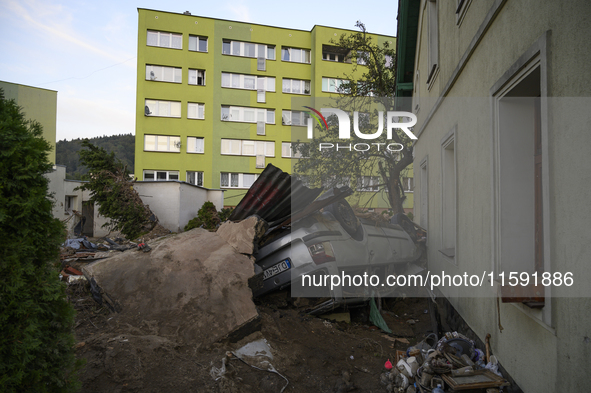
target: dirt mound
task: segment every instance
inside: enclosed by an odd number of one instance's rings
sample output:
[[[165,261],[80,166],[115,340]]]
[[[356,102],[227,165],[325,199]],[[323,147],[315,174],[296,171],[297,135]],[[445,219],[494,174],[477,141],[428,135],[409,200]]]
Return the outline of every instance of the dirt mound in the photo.
[[[159,335],[173,335],[188,343],[212,343],[251,325],[255,325],[258,317],[247,280],[254,275],[253,261],[238,253],[220,237],[203,229],[196,229],[181,234],[165,238],[151,244],[152,251],[146,253],[139,250],[130,250],[106,259],[84,266],[83,271],[88,280],[94,279],[102,291],[102,299],[115,309],[120,311],[119,322],[138,327],[145,323],[154,323]]]

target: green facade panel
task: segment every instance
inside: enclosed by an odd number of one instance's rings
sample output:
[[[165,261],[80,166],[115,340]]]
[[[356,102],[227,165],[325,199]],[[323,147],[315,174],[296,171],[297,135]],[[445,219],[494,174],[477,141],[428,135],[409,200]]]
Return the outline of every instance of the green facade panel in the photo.
[[[306,31],[143,9],[139,9],[138,42],[135,167],[137,179],[144,180],[144,171],[178,171],[178,180],[187,181],[187,171],[203,172],[203,186],[209,188],[222,188],[227,190],[224,197],[226,206],[236,205],[248,188],[226,188],[221,185],[221,173],[260,174],[263,169],[257,168],[255,156],[223,155],[221,151],[222,139],[265,141],[274,143],[274,157],[265,157],[265,165],[270,163],[289,173],[294,159],[282,157],[282,142],[292,141],[292,127],[282,125],[282,110],[302,110],[302,108],[292,108],[292,100],[307,95],[282,93],[283,78],[310,81],[310,97],[327,97],[332,95],[322,91],[322,77],[342,78],[352,72],[352,64],[322,60],[322,47],[352,31],[315,25],[311,31]],[[274,124],[265,124],[265,135],[257,135],[257,123],[222,121],[222,106],[233,106],[274,110]],[[275,92],[266,91],[264,102],[257,102],[258,91],[239,88],[222,87],[222,72],[275,78]],[[257,51],[262,49],[258,45],[274,46],[274,59],[265,59],[265,71],[258,69],[258,59],[223,53],[225,40],[257,44]],[[145,151],[144,135],[153,135],[179,137],[181,144],[178,152]],[[145,114],[146,100],[167,101],[180,103],[180,117],[161,117]],[[181,83],[146,80],[146,65],[181,68]],[[166,43],[166,33],[182,36],[180,49],[168,48],[148,45],[148,31],[162,32]],[[310,64],[282,61],[282,47],[310,50]],[[189,35],[207,38],[207,53],[189,50]],[[189,70],[205,70],[205,86],[189,85]],[[204,104],[204,119],[188,119],[188,103]],[[187,137],[203,138],[203,153],[187,153]],[[371,35],[380,43],[386,40],[394,43],[395,37]],[[362,67],[358,67],[357,73],[362,74]]]

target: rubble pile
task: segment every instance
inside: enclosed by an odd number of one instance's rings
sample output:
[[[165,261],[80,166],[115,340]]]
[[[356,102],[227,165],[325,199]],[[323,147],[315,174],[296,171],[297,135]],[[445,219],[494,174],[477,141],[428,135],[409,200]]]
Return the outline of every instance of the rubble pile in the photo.
[[[253,262],[246,256],[235,251],[226,241],[216,234],[202,229],[196,229],[151,243],[151,252],[137,248],[89,264],[81,269],[91,286],[94,299],[107,304],[109,308],[119,312],[119,321],[139,326],[143,321],[156,321],[161,334],[178,336],[185,342],[213,343],[227,336],[240,338],[256,329],[258,316],[247,280],[254,275]]]
[[[433,339],[434,334],[414,346],[409,347],[406,352],[398,350],[394,364],[388,359],[385,364],[386,372],[382,373],[380,378],[381,383],[386,386],[386,391],[390,393],[410,393],[425,392],[442,393],[447,391],[466,390],[489,393],[500,392],[503,387],[510,385],[502,376],[498,370],[498,364],[494,356],[489,355],[488,344],[486,356],[482,350],[475,348],[474,342],[465,336],[457,332],[448,332],[436,343],[428,344],[429,338]]]

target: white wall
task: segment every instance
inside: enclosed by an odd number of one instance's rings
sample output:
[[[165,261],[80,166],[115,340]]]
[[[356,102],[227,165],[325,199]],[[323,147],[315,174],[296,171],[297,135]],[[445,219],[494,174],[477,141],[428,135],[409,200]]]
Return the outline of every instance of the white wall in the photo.
[[[219,211],[223,206],[223,190],[211,190],[184,182],[174,181],[159,181],[155,182],[143,181],[134,182],[134,187],[138,192],[143,202],[148,205],[158,218],[161,225],[166,228],[174,232],[181,232],[190,220],[197,216],[198,211],[206,201],[211,201]]]
[[[481,274],[498,269],[498,251],[503,240],[495,220],[497,216],[521,226],[518,231],[531,232],[531,221],[524,228],[519,216],[529,212],[511,210],[522,195],[511,195],[511,189],[500,190],[495,170],[502,176],[508,176],[507,185],[512,181],[511,165],[523,165],[517,162],[499,162],[493,146],[502,148],[519,147],[519,139],[512,140],[509,147],[495,141],[495,122],[493,106],[493,88],[505,75],[519,73],[519,58],[536,55],[535,43],[546,36],[547,52],[542,51],[542,97],[549,97],[543,121],[546,166],[543,170],[544,204],[544,261],[547,272],[572,272],[578,285],[591,283],[589,233],[591,174],[587,160],[591,143],[591,72],[591,52],[587,40],[591,33],[591,4],[582,0],[559,2],[550,0],[472,1],[460,27],[455,22],[455,1],[439,1],[439,73],[430,90],[425,82],[419,86],[420,104],[415,132],[420,137],[415,145],[415,168],[428,159],[428,179],[416,183],[415,200],[416,217],[423,217],[422,208],[426,210],[428,225],[428,257],[431,274],[444,271],[448,274]],[[490,332],[493,352],[524,392],[591,391],[591,381],[586,370],[591,370],[591,315],[587,311],[591,305],[589,294],[583,293],[579,296],[565,295],[567,287],[548,288],[545,307],[539,311],[520,304],[501,303],[497,312],[497,299],[492,289],[489,296],[479,296],[470,288],[454,287],[441,290],[481,340]],[[448,131],[454,128],[457,172],[456,261],[447,260],[438,250],[442,248],[442,213],[443,205],[440,164],[442,152],[441,144]],[[423,82],[429,71],[427,13],[419,17],[419,40],[415,61]],[[532,238],[520,244],[531,250]],[[425,8],[426,0],[421,3],[421,13]],[[507,133],[514,124],[503,128]],[[531,254],[520,257],[531,259]]]

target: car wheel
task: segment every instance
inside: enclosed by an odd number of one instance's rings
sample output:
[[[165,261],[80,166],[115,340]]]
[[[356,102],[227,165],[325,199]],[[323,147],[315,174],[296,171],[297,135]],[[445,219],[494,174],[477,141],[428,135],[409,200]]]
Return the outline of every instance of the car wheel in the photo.
[[[397,213],[391,218],[390,223],[392,224],[396,224],[402,227],[409,235],[414,242],[418,241],[417,240],[417,234],[414,223],[410,219],[407,215],[401,213]]]
[[[326,207],[325,206],[325,210],[331,212],[335,218],[341,225],[349,235],[354,236],[358,233],[359,221],[355,215],[353,210],[349,204],[346,200],[340,200]]]

